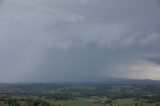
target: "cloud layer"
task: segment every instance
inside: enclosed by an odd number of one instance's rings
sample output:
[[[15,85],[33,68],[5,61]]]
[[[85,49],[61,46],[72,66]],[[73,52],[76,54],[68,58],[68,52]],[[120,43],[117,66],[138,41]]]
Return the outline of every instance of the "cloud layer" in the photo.
[[[111,77],[116,78],[148,79],[160,80],[160,60],[159,56],[160,50],[159,51],[160,33],[160,13],[159,15],[160,5],[158,0],[116,0],[41,0],[1,0],[0,3],[0,70],[0,82],[53,82],[60,81],[64,82],[69,81],[102,81]]]

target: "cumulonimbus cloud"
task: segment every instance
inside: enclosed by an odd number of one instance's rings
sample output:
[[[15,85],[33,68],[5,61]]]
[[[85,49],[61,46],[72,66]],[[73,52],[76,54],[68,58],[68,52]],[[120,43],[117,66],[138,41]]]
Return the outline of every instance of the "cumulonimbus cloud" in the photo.
[[[74,80],[81,81],[87,80],[94,81],[101,79],[102,77],[106,78],[111,76],[124,78],[128,75],[128,77],[139,79],[145,78],[150,79],[159,79],[154,73],[158,73],[159,64],[155,64],[157,60],[153,59],[152,55],[156,56],[160,53],[159,48],[160,36],[159,27],[160,23],[159,21],[160,17],[159,13],[160,7],[156,0],[142,0],[140,1],[126,0],[66,0],[18,0],[7,0],[1,1],[0,16],[0,59],[0,68],[1,72],[0,79],[1,82],[20,81],[35,81],[39,82],[56,81],[70,81]],[[139,68],[135,68],[136,63],[140,63]],[[141,75],[132,74],[139,71]],[[153,76],[149,76],[150,73]]]

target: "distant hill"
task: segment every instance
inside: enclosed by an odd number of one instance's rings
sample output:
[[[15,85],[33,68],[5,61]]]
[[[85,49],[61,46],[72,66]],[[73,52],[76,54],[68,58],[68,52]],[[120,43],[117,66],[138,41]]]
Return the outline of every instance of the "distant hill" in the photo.
[[[86,85],[90,84],[88,85],[93,84],[160,84],[160,80],[152,80],[146,79],[142,80],[136,79],[122,79],[114,78],[110,78],[108,79],[96,81],[87,81],[83,82],[79,81],[73,82],[52,82],[40,83],[42,82],[38,83],[0,83],[0,87],[4,86],[2,87],[13,85],[32,85],[47,84],[54,84],[58,85],[56,84],[60,85],[58,84],[63,85]]]
[[[83,82],[66,82],[62,84],[86,84],[84,85],[91,84],[160,84],[160,80],[152,80],[146,79],[142,80],[136,79],[121,79],[111,78],[113,79],[109,79],[101,81],[97,81]]]
[[[106,81],[103,83],[110,84],[160,84],[160,81],[156,80],[152,80],[146,79],[142,80],[134,79],[113,79],[111,80]]]

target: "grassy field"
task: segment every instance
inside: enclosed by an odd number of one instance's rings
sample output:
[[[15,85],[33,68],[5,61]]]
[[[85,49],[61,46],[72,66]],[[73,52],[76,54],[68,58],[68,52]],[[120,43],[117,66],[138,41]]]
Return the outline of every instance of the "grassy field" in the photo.
[[[19,101],[18,104],[20,105],[11,104],[10,106],[160,106],[160,102],[150,103],[146,103],[145,100],[141,99],[138,101],[136,101],[132,98],[128,99],[130,98],[126,99],[120,99],[114,100],[110,103],[104,103],[99,102],[92,100],[94,101],[87,99],[83,98],[83,99],[81,98],[77,100],[69,100],[65,101],[61,100],[56,102],[53,100],[46,100],[46,101],[51,104],[49,105],[32,105],[26,102]],[[8,104],[7,104],[1,101],[0,104],[0,106],[8,106],[10,105]]]
[[[0,106],[160,106],[160,85],[156,84],[145,84],[141,85],[137,84],[121,84],[123,85],[117,84],[112,85],[104,84],[1,84],[0,87]]]

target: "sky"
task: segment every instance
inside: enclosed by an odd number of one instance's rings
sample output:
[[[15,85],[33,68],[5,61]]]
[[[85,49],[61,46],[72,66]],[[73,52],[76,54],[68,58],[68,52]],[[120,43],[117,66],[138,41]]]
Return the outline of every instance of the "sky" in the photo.
[[[66,82],[105,81],[109,79],[143,79],[160,80],[160,4],[160,0],[0,0],[0,82]]]

